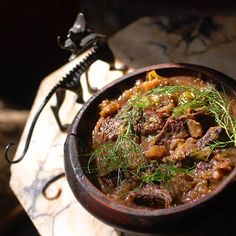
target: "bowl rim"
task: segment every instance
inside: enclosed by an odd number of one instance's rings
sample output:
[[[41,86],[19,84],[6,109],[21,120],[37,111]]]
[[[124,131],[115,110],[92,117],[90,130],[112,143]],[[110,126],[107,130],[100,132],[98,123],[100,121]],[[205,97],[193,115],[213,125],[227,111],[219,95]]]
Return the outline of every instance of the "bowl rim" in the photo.
[[[125,213],[126,214],[136,216],[154,217],[167,216],[175,214],[180,214],[188,211],[193,208],[197,206],[204,206],[205,203],[213,199],[231,184],[236,180],[236,166],[234,169],[217,187],[216,189],[204,196],[192,202],[168,208],[160,209],[142,209],[129,207],[115,201],[107,196],[93,184],[85,174],[77,173],[78,168],[82,169],[78,157],[74,156],[71,162],[72,168],[75,170],[74,173],[77,180],[81,184],[84,189],[88,189],[89,194],[98,202],[105,207],[108,207],[117,212]],[[68,138],[73,137],[74,142],[78,142],[76,138],[78,125],[83,115],[93,101],[107,90],[122,81],[134,76],[147,72],[151,70],[166,69],[182,69],[193,70],[202,73],[216,81],[220,81],[224,86],[228,87],[236,94],[236,81],[224,74],[218,71],[211,68],[199,65],[184,63],[165,63],[163,64],[157,64],[141,68],[134,71],[125,75],[114,81],[108,84],[101,89],[95,94],[85,103],[77,114],[72,124],[68,133]]]

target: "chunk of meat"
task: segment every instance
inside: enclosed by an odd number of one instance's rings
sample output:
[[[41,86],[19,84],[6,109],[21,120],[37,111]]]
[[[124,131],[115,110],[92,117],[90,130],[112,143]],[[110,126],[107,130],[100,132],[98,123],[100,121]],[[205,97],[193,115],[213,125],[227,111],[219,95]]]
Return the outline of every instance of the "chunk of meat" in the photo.
[[[198,140],[191,137],[186,139],[186,142],[181,145],[178,145],[177,147],[171,155],[166,158],[167,160],[172,161],[180,161],[184,160],[187,156],[191,156],[201,160],[205,160],[209,156],[211,152],[211,148],[207,146],[210,143],[215,140],[217,140],[222,129],[219,127],[210,127],[204,136]]]
[[[170,120],[168,126],[167,131],[173,140],[174,139],[181,138],[185,138],[189,136],[188,132],[185,126],[185,122],[184,120],[172,119],[174,120]]]
[[[150,109],[144,112],[142,118],[142,123],[140,129],[142,135],[144,135],[153,134],[157,132],[157,131],[162,129],[165,123],[165,120],[162,113],[159,113],[154,110]]]
[[[162,129],[156,136],[153,141],[154,144],[158,144],[157,143],[161,144],[170,143],[170,140],[173,139],[183,139],[188,137],[189,135],[188,131],[185,126],[185,120],[183,119],[175,119],[171,117],[169,117]]]
[[[199,149],[201,149],[205,147],[205,146],[218,139],[221,132],[222,132],[222,128],[217,126],[213,126],[215,127],[210,127],[202,138],[198,140],[197,145]]]
[[[215,154],[221,154],[230,159],[234,165],[235,167],[236,165],[236,147],[228,147],[230,148],[223,149],[219,149],[214,151]]]
[[[216,154],[210,162],[199,162],[196,167],[192,173],[193,181],[193,182],[197,184],[188,192],[184,195],[183,203],[184,202],[191,202],[203,196],[204,196],[216,188],[216,187],[225,176],[227,176],[234,167],[233,163],[227,158],[224,155],[220,154]]]
[[[211,168],[211,164],[210,163],[201,161],[202,162],[197,163],[195,170],[196,171],[205,171],[210,169]]]
[[[96,143],[100,143],[104,142],[108,140],[114,140],[118,137],[119,129],[121,126],[121,122],[117,119],[114,117],[109,117],[105,118],[100,118],[95,127],[93,133],[93,142]]]
[[[193,179],[192,181],[193,185],[191,189],[183,194],[182,198],[182,202],[185,203],[194,201],[207,194],[212,191],[214,183],[212,182],[213,180],[214,167],[213,166],[211,163],[200,161],[196,166],[196,167],[191,174],[191,175]]]
[[[188,129],[190,136],[194,138],[198,138],[202,137],[203,131],[200,123],[192,119],[189,119],[187,122]]]
[[[211,163],[202,161],[198,163],[192,173],[193,174],[193,178],[194,178],[196,182],[200,182],[202,180],[200,179],[205,179],[209,180],[212,179],[212,175],[214,170],[213,171],[213,167]]]
[[[161,105],[159,109],[158,110],[159,112],[168,117],[172,116],[173,110],[177,105],[178,104],[176,99],[177,98],[169,95],[167,96],[162,96],[161,99]]]
[[[195,178],[196,182],[199,182],[200,179],[207,179],[211,181],[213,180],[217,180],[219,181],[226,175],[234,168],[234,164],[231,162],[229,158],[227,158],[222,154],[216,154],[212,159],[210,162],[199,162],[196,167],[193,173],[194,175],[194,180]]]
[[[178,145],[174,152],[169,156],[166,158],[168,161],[172,161],[176,162],[177,161],[181,161],[183,160],[192,153],[197,152],[198,150],[196,143],[196,139],[190,137],[182,144]]]
[[[173,198],[169,190],[167,189],[161,188],[155,185],[150,185],[152,184],[144,186],[142,189],[138,190],[140,191],[130,193],[128,196],[128,201],[131,201],[136,204],[136,205],[149,207],[154,208],[167,208],[171,206],[172,206]]]

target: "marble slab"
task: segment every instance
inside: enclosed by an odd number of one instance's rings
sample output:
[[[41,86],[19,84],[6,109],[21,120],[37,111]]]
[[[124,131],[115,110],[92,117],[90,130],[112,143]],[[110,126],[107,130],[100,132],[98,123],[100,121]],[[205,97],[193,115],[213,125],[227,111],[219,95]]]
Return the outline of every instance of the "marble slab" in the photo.
[[[235,68],[236,58],[235,54],[236,48],[236,16],[213,16],[191,15],[187,14],[185,15],[180,15],[145,17],[139,19],[120,31],[110,40],[112,48],[117,58],[131,67],[137,68],[154,64],[173,62],[178,63],[192,63],[210,67],[220,71],[236,79],[236,72]]]
[[[72,236],[76,235],[91,236],[118,236],[120,233],[96,219],[83,209],[73,195],[64,177],[59,180],[48,189],[48,196],[54,196],[60,188],[61,194],[58,199],[50,201],[44,198],[41,191],[49,179],[64,171],[63,162],[63,147],[66,135],[59,130],[49,106],[55,103],[55,97],[53,97],[45,108],[40,117],[34,131],[29,149],[26,156],[20,163],[12,165],[10,185],[12,189],[32,221],[41,235],[46,236],[54,235],[58,236],[63,235]],[[206,18],[199,17],[197,21],[190,20],[176,19],[167,16],[165,17],[145,17],[136,21],[119,32],[110,39],[110,44],[117,58],[131,68],[137,68],[148,65],[167,62],[184,62],[200,64],[214,68],[236,78],[236,58],[235,54],[236,44],[236,18],[226,16]],[[45,78],[39,88],[25,128],[16,153],[16,158],[20,155],[24,147],[26,136],[34,114],[44,98],[56,82],[60,80],[81,58],[75,60],[65,65]],[[100,88],[109,82],[119,77],[122,72],[114,71],[110,72],[106,63],[99,61],[92,66],[89,72],[89,76],[94,87]],[[60,115],[64,123],[71,123],[77,112],[81,108],[81,104],[76,103],[76,96],[71,92],[67,92],[66,99],[61,110]],[[220,225],[209,231],[206,227],[193,230],[189,235],[199,235],[199,229],[202,235],[222,235],[223,230],[228,235],[236,235],[236,230],[231,226],[236,224],[234,218],[227,217],[222,220],[224,229]],[[85,101],[91,96],[87,89],[83,75],[82,82]]]
[[[29,149],[24,159],[19,163],[11,166],[11,176],[10,185],[22,205],[41,235],[86,235],[90,236],[95,235],[119,235],[114,229],[105,225],[86,212],[77,201],[70,190],[65,178],[63,178],[51,185],[47,192],[48,197],[54,196],[60,188],[62,193],[58,199],[51,201],[44,198],[41,192],[44,185],[54,176],[64,171],[63,162],[63,149],[66,133],[60,132],[50,107],[55,103],[55,98],[53,97],[43,111],[39,119],[34,131]],[[44,79],[39,89],[16,153],[16,158],[20,155],[24,146],[27,133],[33,117],[37,109],[44,98],[56,82],[72,68],[79,59],[62,67]],[[89,73],[91,80],[96,80],[93,86],[99,88],[109,81],[121,76],[121,72],[118,71],[108,72],[108,65],[103,62],[99,61],[94,64]],[[80,108],[81,104],[76,103],[76,95],[71,92],[67,92],[65,102],[62,107],[60,115],[64,123],[71,123],[74,117]],[[91,95],[88,91],[85,85],[85,79],[82,75],[82,81],[84,93],[84,100],[87,100]],[[104,79],[97,81],[96,77]]]

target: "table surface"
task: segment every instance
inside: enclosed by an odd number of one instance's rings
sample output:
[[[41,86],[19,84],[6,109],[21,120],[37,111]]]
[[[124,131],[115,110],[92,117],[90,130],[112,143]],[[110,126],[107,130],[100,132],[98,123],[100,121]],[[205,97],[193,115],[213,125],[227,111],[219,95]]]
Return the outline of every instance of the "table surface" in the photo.
[[[51,185],[47,192],[49,196],[55,195],[58,189],[62,189],[61,195],[55,200],[50,201],[44,198],[41,192],[44,185],[54,176],[64,171],[63,162],[63,147],[67,132],[60,132],[49,105],[55,104],[55,97],[53,97],[45,108],[40,117],[34,131],[29,149],[25,157],[21,162],[11,166],[11,173],[10,186],[41,235],[64,235],[71,236],[76,235],[91,236],[95,235],[108,236],[120,235],[120,233],[91,216],[77,201],[73,195],[64,177]],[[170,28],[171,17],[145,17],[136,21],[113,36],[109,41],[116,58],[131,68],[138,68],[148,65],[169,62],[180,62],[200,64],[214,68],[236,79],[236,72],[234,68],[236,64],[235,50],[236,46],[236,17],[217,16],[210,19],[215,29],[201,34],[197,30],[201,27],[200,20],[187,36],[182,34],[181,28],[187,25],[180,26],[178,31]],[[58,81],[75,65],[82,59],[80,57],[68,63],[45,78],[39,88],[26,125],[16,152],[16,159],[21,153],[25,143],[25,139],[34,114],[44,98],[53,86]],[[120,71],[109,71],[109,67],[105,62],[97,61],[89,71],[89,77],[93,86],[99,88],[122,75]],[[60,115],[64,123],[71,123],[76,114],[82,105],[76,102],[76,94],[67,91],[65,101],[61,109]],[[232,226],[236,221],[230,217],[224,220],[224,235],[232,235],[236,233]],[[223,231],[218,226],[212,231],[207,231],[205,227],[201,231],[203,235],[211,234],[220,235]],[[81,79],[85,101],[91,96],[86,86],[84,75]],[[196,235],[195,228],[190,235]]]

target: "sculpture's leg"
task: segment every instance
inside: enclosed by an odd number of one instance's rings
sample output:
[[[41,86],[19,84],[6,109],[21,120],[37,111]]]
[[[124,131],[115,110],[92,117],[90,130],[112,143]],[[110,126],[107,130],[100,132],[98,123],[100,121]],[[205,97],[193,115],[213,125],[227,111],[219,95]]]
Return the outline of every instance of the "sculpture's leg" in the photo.
[[[68,124],[63,125],[61,122],[59,115],[59,111],[65,98],[65,93],[67,92],[63,89],[61,89],[59,88],[56,92],[56,105],[52,106],[51,107],[53,113],[57,123],[61,131],[65,131],[68,127]]]
[[[94,88],[90,85],[88,73],[88,70],[86,70],[85,73],[86,82],[88,89],[89,93],[93,94],[94,93],[97,91],[97,88]]]

